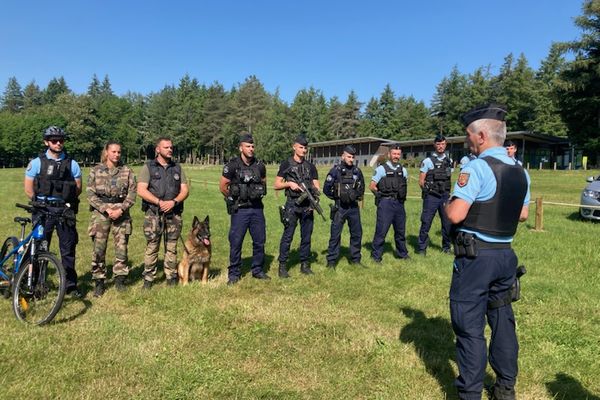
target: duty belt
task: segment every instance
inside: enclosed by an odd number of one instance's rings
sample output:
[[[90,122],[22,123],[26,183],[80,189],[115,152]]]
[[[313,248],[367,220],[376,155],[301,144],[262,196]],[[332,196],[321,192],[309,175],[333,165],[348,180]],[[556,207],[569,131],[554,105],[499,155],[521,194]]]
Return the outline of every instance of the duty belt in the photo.
[[[100,201],[104,203],[112,203],[110,204],[119,203],[123,203],[124,199],[117,196],[110,197],[108,196],[99,196]]]
[[[511,242],[488,242],[478,239],[473,233],[459,232],[454,240],[454,253],[456,257],[462,257],[473,258],[477,257],[479,250],[496,249],[511,249]]]

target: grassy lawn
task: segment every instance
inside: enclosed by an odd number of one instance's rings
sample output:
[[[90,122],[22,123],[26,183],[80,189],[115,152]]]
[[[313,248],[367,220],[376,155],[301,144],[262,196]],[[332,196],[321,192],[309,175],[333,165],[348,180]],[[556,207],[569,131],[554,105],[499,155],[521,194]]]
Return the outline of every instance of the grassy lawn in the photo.
[[[131,287],[126,293],[117,293],[111,286],[102,299],[91,298],[91,242],[86,232],[90,214],[84,205],[78,217],[77,269],[83,289],[89,293],[84,301],[66,300],[53,325],[29,328],[15,320],[8,301],[0,301],[0,399],[182,399],[209,398],[270,399],[436,399],[455,398],[453,382],[456,372],[453,335],[449,319],[448,294],[453,257],[441,253],[440,219],[434,220],[430,250],[425,258],[414,255],[420,222],[421,203],[416,179],[418,171],[411,168],[407,204],[407,236],[411,260],[395,260],[388,245],[381,267],[370,263],[369,255],[375,220],[374,197],[367,195],[363,210],[363,259],[367,269],[350,266],[346,260],[349,235],[344,231],[342,259],[334,273],[324,267],[330,224],[316,217],[312,244],[314,277],[300,276],[297,231],[289,263],[291,280],[277,279],[278,244],[282,231],[276,208],[285,201],[270,189],[264,206],[267,219],[266,268],[274,280],[267,282],[252,279],[249,269],[252,245],[248,236],[244,245],[244,277],[238,285],[227,287],[229,217],[217,185],[221,168],[186,166],[185,171],[192,180],[190,200],[186,201],[184,217],[186,235],[193,217],[210,215],[213,240],[211,279],[207,285],[167,288],[162,278],[148,294],[140,291],[144,243],[139,202],[134,207],[134,233],[130,239]],[[535,210],[532,206],[529,221],[519,226],[514,248],[528,272],[522,281],[522,300],[515,304],[521,350],[517,392],[520,399],[599,399],[600,395],[600,281],[599,224],[579,221],[577,208],[546,205],[543,232],[533,231]],[[577,204],[587,175],[598,175],[598,171],[532,171],[532,198],[543,196],[544,200]],[[12,217],[23,214],[13,204],[26,201],[22,188],[23,170],[2,170],[0,237],[18,233]],[[275,177],[276,167],[268,167],[269,187]],[[364,168],[365,177],[371,177],[372,169]],[[107,260],[111,263],[113,251],[110,245]],[[319,169],[322,182],[328,170]],[[329,200],[322,198],[325,212]],[[494,379],[490,368],[487,380]]]

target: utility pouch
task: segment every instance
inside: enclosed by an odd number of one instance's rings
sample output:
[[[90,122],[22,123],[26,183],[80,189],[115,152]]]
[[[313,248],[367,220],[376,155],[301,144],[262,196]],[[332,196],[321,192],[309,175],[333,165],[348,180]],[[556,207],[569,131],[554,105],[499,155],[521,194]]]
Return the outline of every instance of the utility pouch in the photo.
[[[516,274],[516,278],[511,288],[511,298],[512,302],[518,301],[520,298],[521,287],[520,286],[520,277],[524,275],[526,272],[526,267],[522,265],[517,267]]]
[[[280,220],[286,229],[288,227],[290,222],[288,213],[286,209],[285,205],[283,205],[279,207]]]
[[[462,232],[458,232],[454,244],[454,253],[456,257],[460,257],[475,258],[478,254],[476,240],[473,234]]]
[[[236,201],[231,197],[225,197],[224,199],[226,203],[227,213],[230,215],[234,214],[237,210]]]

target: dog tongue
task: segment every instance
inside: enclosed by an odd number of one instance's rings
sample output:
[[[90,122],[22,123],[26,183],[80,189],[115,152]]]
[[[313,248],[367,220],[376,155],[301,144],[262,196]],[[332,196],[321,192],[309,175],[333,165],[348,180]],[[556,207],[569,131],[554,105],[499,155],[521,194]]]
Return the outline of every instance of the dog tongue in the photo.
[[[210,246],[210,240],[208,238],[204,238],[203,240],[204,244],[208,246],[209,244]]]

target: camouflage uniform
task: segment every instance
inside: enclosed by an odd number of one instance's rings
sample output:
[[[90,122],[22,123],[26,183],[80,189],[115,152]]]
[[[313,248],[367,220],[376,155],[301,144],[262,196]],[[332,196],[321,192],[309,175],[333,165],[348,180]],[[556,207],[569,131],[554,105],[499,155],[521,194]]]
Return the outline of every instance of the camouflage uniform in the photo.
[[[127,263],[127,250],[129,236],[132,231],[132,224],[129,209],[135,203],[137,183],[133,171],[128,167],[123,165],[110,169],[104,164],[99,164],[91,169],[86,192],[92,213],[88,232],[93,242],[93,259],[91,264],[92,278],[98,280],[106,278],[105,256],[109,232],[112,232],[115,250],[115,261],[113,267],[113,276],[127,276],[129,271]],[[121,208],[124,212],[118,220],[111,220],[105,212],[108,208]]]
[[[177,242],[181,234],[182,228],[182,220],[181,211],[172,211],[167,214],[158,211],[157,207],[153,205],[147,205],[145,212],[143,227],[144,234],[147,241],[144,257],[144,280],[152,282],[156,278],[158,255],[161,243],[163,240],[165,249],[164,264],[165,279],[169,280],[177,278]],[[149,183],[151,179],[149,167],[145,164],[139,174],[139,181],[145,183]],[[182,183],[188,182],[183,171],[179,166],[177,180]],[[171,166],[179,164],[172,163]]]

